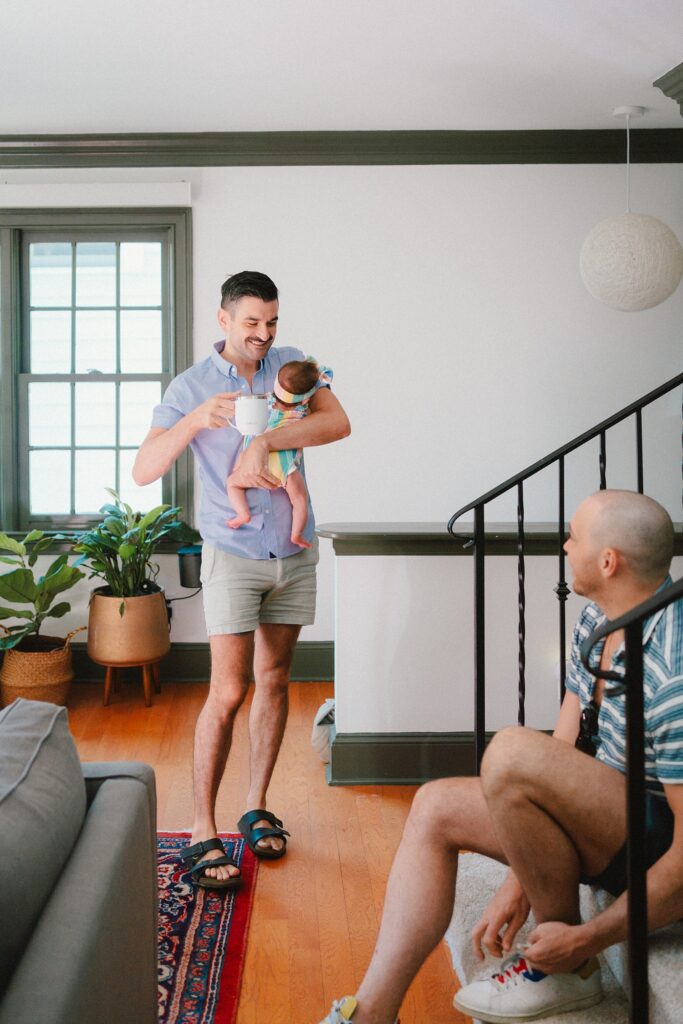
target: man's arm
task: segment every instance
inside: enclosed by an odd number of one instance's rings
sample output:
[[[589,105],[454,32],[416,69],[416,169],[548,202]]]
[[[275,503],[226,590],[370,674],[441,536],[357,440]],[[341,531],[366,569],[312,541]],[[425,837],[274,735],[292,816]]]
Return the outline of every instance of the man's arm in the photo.
[[[319,388],[309,402],[310,414],[301,420],[295,420],[282,427],[255,437],[242,455],[236,471],[236,483],[243,487],[253,487],[274,486],[263,482],[272,478],[267,470],[269,452],[277,450],[292,449],[323,445],[339,440],[349,435],[351,431],[350,422],[338,399],[328,388]]]
[[[138,450],[132,473],[135,483],[139,486],[144,486],[164,476],[201,429],[215,429],[225,427],[227,420],[234,415],[234,399],[241,393],[237,391],[228,393],[220,393],[212,397],[183,417],[172,427],[168,429],[157,427],[151,429]]]
[[[549,973],[572,970],[587,958],[615,943],[626,940],[628,931],[628,895],[626,891],[611,906],[591,920],[579,925],[572,926],[556,922],[547,922],[540,925],[531,933],[526,955],[533,965]],[[664,786],[666,797],[674,815],[674,836],[671,847],[647,872],[648,929],[652,931],[683,918],[683,784]]]
[[[569,690],[566,690],[553,733],[553,737],[564,741],[574,746],[579,733],[581,710],[580,701],[578,695]]]

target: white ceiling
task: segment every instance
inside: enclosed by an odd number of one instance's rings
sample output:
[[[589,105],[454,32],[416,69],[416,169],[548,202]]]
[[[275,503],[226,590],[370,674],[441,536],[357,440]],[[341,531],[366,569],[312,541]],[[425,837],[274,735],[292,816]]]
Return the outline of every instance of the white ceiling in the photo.
[[[643,105],[650,111],[639,128],[683,128],[678,105],[652,86],[653,80],[683,61],[683,2],[675,0],[347,0],[106,0],[1,0],[0,11],[0,134],[119,132],[422,129],[588,129],[617,127],[610,110],[620,104]]]

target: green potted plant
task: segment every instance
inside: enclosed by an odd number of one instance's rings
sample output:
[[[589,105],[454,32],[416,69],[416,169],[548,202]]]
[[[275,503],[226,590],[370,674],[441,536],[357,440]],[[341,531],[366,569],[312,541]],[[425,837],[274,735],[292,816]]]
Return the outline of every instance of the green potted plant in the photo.
[[[179,518],[181,509],[164,504],[144,513],[134,511],[115,491],[108,489],[115,502],[101,507],[102,521],[77,536],[73,550],[79,555],[74,564],[89,570],[89,578],[99,577],[104,584],[94,590],[90,599],[88,629],[88,653],[92,661],[107,666],[104,703],[108,703],[114,669],[128,666],[142,666],[146,703],[151,703],[151,669],[170,648],[170,623],[163,589],[155,582],[160,568],[152,559],[164,540],[186,541],[197,534]]]
[[[45,552],[54,541],[66,539],[61,535],[46,536],[43,531],[31,530],[21,542],[0,532],[0,548],[6,553],[0,556],[0,562],[12,566],[11,570],[0,575],[0,599],[7,603],[0,609],[0,620],[19,619],[18,623],[8,626],[1,624],[0,650],[5,651],[0,672],[0,694],[4,705],[18,697],[45,700],[64,705],[73,673],[70,640],[79,630],[72,631],[65,637],[53,637],[40,632],[45,619],[62,617],[71,610],[68,602],[54,602],[58,595],[74,586],[85,574],[68,562],[69,554],[61,553],[51,563],[43,575],[37,575],[35,567],[38,557]]]

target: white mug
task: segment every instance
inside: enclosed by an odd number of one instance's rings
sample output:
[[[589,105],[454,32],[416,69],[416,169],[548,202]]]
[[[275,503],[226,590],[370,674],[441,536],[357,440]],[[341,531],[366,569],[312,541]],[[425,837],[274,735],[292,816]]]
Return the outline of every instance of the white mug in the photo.
[[[241,395],[235,399],[235,422],[228,420],[231,426],[235,427],[242,435],[255,435],[262,434],[266,428],[269,416],[268,401],[268,395],[257,394],[259,395]]]

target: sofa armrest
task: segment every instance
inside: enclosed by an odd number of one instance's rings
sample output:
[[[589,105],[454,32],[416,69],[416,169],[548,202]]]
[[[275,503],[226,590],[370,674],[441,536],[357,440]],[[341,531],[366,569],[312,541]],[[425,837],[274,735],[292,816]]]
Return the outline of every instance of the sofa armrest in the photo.
[[[157,885],[153,773],[145,765],[85,765],[93,795],[78,841],[46,905],[6,991],[0,1009],[0,1024],[74,1024],[157,1024]]]

